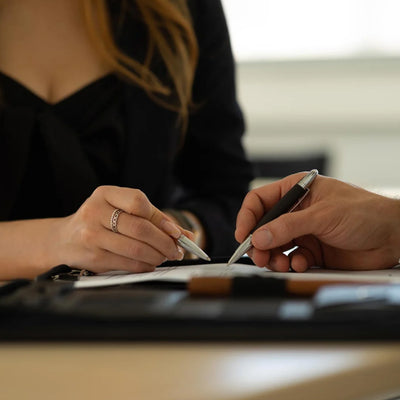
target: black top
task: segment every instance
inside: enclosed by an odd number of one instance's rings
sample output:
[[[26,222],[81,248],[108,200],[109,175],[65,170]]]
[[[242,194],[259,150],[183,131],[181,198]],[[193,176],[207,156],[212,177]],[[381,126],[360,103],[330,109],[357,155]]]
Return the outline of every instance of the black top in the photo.
[[[0,82],[3,98],[6,105],[4,112],[9,109],[18,110],[20,118],[27,119],[26,113],[34,114],[29,137],[30,143],[27,148],[25,164],[16,196],[9,213],[8,220],[65,216],[75,211],[83,202],[82,194],[89,195],[98,185],[115,183],[121,171],[120,162],[122,155],[124,132],[118,121],[120,104],[118,95],[121,89],[120,83],[114,75],[108,75],[88,85],[66,98],[53,105],[48,103],[10,77],[0,72]],[[83,162],[79,155],[83,150],[83,157],[89,162]],[[71,192],[78,192],[79,196],[73,197]],[[99,125],[99,116],[102,120]]]
[[[0,174],[2,185],[0,200],[0,220],[9,220],[64,216],[74,213],[98,185],[113,184],[141,189],[160,210],[167,207],[191,210],[199,217],[205,227],[208,239],[208,252],[213,256],[228,256],[236,246],[233,235],[236,215],[251,178],[251,168],[244,155],[241,140],[243,129],[242,115],[236,101],[233,63],[228,34],[220,2],[216,0],[189,0],[200,49],[200,57],[194,84],[194,102],[198,105],[191,115],[183,146],[181,146],[181,132],[176,122],[177,115],[154,103],[143,90],[111,74],[93,82],[52,106],[4,73],[0,74],[1,96],[0,121]],[[144,58],[147,37],[145,28],[140,20],[130,16],[118,31],[117,41],[124,52],[139,60]]]

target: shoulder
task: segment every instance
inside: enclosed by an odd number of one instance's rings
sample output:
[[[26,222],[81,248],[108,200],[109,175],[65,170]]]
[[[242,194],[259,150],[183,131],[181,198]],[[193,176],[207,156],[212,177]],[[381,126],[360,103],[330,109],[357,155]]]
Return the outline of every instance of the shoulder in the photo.
[[[208,29],[218,27],[217,23],[225,25],[225,18],[223,9],[222,4],[220,0],[188,0],[187,3],[194,23],[195,29],[199,27],[204,24],[208,25]],[[213,22],[217,24],[217,25],[210,24]]]
[[[192,18],[193,25],[200,49],[201,56],[215,50],[219,51],[230,48],[230,42],[228,29],[223,7],[220,0],[189,0],[187,2]]]
[[[195,16],[205,12],[212,15],[213,14],[219,14],[223,11],[222,7],[221,0],[187,0],[187,2],[188,6],[191,11],[193,16]]]

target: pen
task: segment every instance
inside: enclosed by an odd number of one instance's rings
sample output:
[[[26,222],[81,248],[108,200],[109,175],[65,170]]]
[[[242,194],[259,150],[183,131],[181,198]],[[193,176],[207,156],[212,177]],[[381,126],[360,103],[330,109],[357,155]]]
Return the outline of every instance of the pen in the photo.
[[[228,266],[234,263],[242,256],[249,251],[252,246],[251,241],[253,232],[263,225],[272,220],[277,218],[282,214],[290,212],[302,201],[309,191],[309,187],[318,174],[318,170],[313,169],[291,188],[280,200],[276,205],[269,210],[257,224],[250,234],[236,250],[228,262]]]
[[[193,254],[204,260],[210,261],[211,260],[209,256],[198,246],[191,240],[184,235],[182,234],[177,240],[178,244],[183,248]]]
[[[354,284],[361,285],[372,284],[372,282],[360,281],[336,280],[297,280],[293,279],[269,278],[257,276],[245,276],[240,277],[193,277],[189,280],[187,288],[191,296],[197,296],[220,297],[230,296],[245,297],[258,296],[271,297],[286,294],[301,296],[311,296],[317,292],[319,288],[329,285],[343,285]]]

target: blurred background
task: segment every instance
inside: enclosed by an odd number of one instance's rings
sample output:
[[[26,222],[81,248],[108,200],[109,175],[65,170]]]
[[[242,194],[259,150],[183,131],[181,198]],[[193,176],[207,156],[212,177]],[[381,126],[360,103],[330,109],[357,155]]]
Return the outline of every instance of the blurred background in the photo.
[[[247,129],[245,144],[249,155],[256,165],[260,179],[273,179],[296,171],[317,167],[324,173],[372,189],[381,188],[390,192],[392,188],[400,188],[400,0],[223,0],[237,66],[238,96],[246,117]]]

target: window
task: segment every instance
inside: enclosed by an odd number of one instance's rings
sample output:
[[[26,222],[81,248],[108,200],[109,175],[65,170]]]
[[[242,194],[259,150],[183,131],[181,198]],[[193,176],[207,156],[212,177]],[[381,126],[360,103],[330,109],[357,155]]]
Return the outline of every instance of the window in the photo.
[[[222,0],[229,26],[235,56],[238,61],[308,59],[349,58],[400,56],[400,0]]]

